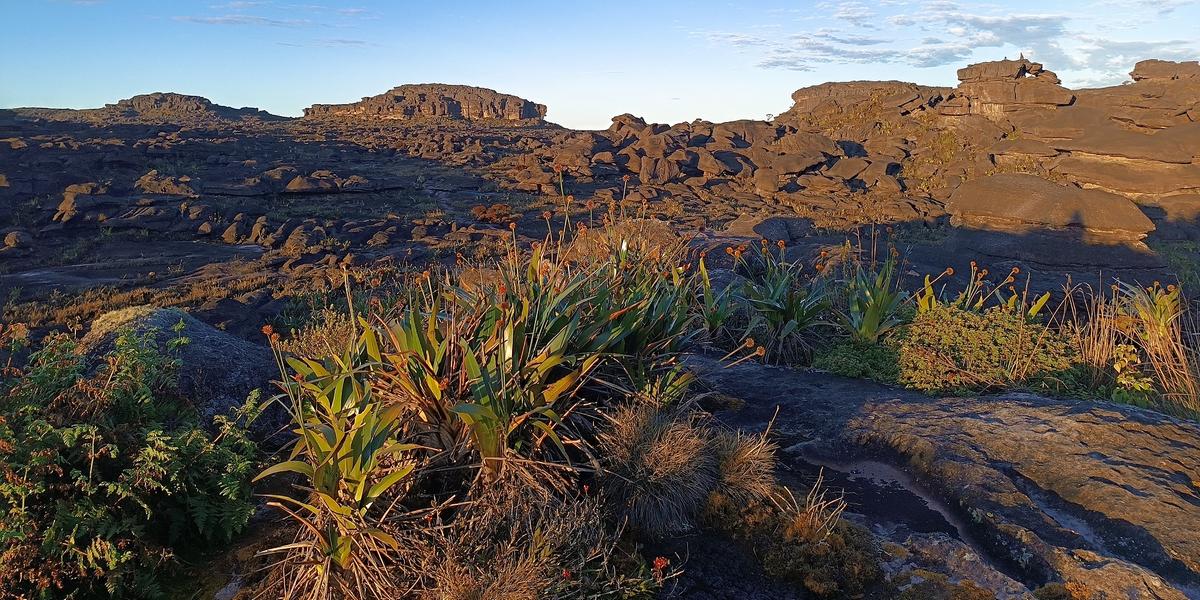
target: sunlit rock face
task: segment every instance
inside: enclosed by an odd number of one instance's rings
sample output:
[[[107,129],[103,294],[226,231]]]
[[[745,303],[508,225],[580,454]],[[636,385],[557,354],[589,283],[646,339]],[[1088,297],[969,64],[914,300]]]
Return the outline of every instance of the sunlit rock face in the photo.
[[[396,87],[386,93],[364,98],[359,102],[344,104],[316,104],[304,110],[305,119],[364,119],[409,120],[435,119],[500,121],[523,123],[537,123],[544,119],[548,107],[508,94],[503,94],[490,89],[460,85],[430,84],[409,84]]]

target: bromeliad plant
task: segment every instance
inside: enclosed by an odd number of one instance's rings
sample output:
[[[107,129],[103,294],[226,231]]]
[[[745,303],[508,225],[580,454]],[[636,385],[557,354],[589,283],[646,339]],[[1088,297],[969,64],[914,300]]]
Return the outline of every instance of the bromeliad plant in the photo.
[[[402,442],[404,407],[381,402],[373,389],[370,370],[383,359],[374,330],[367,327],[342,355],[319,360],[281,357],[295,374],[282,387],[290,402],[296,437],[289,459],[264,470],[255,480],[286,472],[299,476],[306,497],[299,499],[277,494],[268,495],[270,505],[282,510],[301,525],[298,542],[266,551],[266,554],[285,553],[286,572],[284,597],[320,597],[366,589],[376,598],[388,597],[389,584],[378,567],[400,544],[386,528],[388,507],[381,499],[393,500],[401,494],[416,466],[419,446]]]
[[[728,287],[723,288],[719,291],[714,288],[703,254],[698,261],[698,273],[700,280],[700,294],[698,310],[706,332],[710,339],[717,339],[726,334],[726,325],[735,312],[736,308],[733,295]]]
[[[875,343],[906,322],[899,313],[907,294],[900,289],[895,276],[895,260],[889,257],[877,272],[860,264],[848,286],[848,307],[843,316],[843,323],[855,341],[870,343]]]
[[[778,243],[778,253],[771,250],[767,241],[763,239],[756,264],[751,266],[743,257],[744,247],[731,252],[735,258],[735,264],[753,274],[743,285],[739,299],[748,307],[750,315],[750,333],[757,339],[763,340],[767,356],[776,359],[788,360],[807,353],[804,333],[822,323],[821,317],[828,307],[827,295],[821,277],[805,281],[802,276],[803,264],[798,261],[793,262],[786,259],[784,244]]]

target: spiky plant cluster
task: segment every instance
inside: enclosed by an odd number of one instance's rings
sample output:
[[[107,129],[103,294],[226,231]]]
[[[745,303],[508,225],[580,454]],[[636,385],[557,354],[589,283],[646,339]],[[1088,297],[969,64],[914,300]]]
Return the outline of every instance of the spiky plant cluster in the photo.
[[[488,281],[461,281],[457,270],[427,271],[410,279],[407,298],[388,312],[350,315],[355,337],[344,352],[319,359],[279,355],[297,436],[289,458],[262,475],[290,474],[302,493],[271,499],[300,525],[296,542],[276,549],[275,589],[292,598],[328,598],[354,590],[369,598],[389,598],[417,592],[426,597],[516,598],[631,597],[652,593],[669,573],[662,567],[648,569],[618,547],[620,524],[605,507],[608,497],[598,491],[578,497],[580,487],[610,479],[600,435],[642,389],[666,402],[681,402],[690,378],[678,361],[695,335],[691,302],[697,284],[678,249],[648,248],[606,228],[589,261],[571,253],[592,230],[518,249],[515,237],[506,256],[492,268]],[[701,455],[670,456],[688,441],[687,427],[669,429],[667,445],[657,445],[660,465],[675,460],[679,470],[702,466],[705,494],[717,479],[711,436],[705,433],[691,442]],[[668,479],[656,493],[669,493],[674,481]],[[693,512],[704,496],[698,493],[686,512]]]

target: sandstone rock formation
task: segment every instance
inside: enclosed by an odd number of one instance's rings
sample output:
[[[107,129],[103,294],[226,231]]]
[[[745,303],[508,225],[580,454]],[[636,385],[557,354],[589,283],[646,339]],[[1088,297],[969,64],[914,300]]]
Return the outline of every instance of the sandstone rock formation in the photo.
[[[113,235],[188,240],[231,246],[253,245],[300,268],[354,255],[371,261],[488,243],[507,226],[485,208],[498,203],[531,208],[507,215],[524,235],[544,234],[543,204],[557,210],[573,195],[573,211],[598,213],[617,202],[709,239],[753,238],[769,230],[793,247],[815,247],[870,225],[890,225],[921,241],[919,270],[941,270],[948,254],[1043,269],[1047,287],[1057,287],[1066,272],[1167,279],[1161,244],[1171,244],[1200,261],[1184,242],[1200,241],[1200,83],[1194,63],[1139,62],[1128,85],[1068,92],[1039,64],[1019,59],[965,67],[959,88],[939,88],[892,81],[831,83],[796,90],[792,109],[770,121],[651,123],[630,114],[618,115],[604,131],[574,131],[543,122],[546,108],[512,96],[465,86],[415,85],[346,105],[315,107],[302,119],[241,118],[241,113],[193,96],[154,93],[93,110],[14,109],[0,112],[0,232],[17,227],[35,236],[36,244],[5,250],[10,274],[0,278],[29,291],[24,270],[38,278],[60,253],[77,261]],[[103,282],[142,280],[151,269],[103,276]],[[742,225],[786,221],[787,228]]]
[[[540,123],[546,115],[546,106],[489,89],[462,85],[430,84],[410,84],[398,86],[385,93],[363,99],[359,102],[344,104],[316,104],[304,110],[305,119],[360,119],[405,120],[438,119],[499,121],[518,123]]]
[[[745,400],[745,409],[721,417],[738,426],[770,429],[782,438],[789,460],[845,461],[855,457],[879,457],[916,474],[918,483],[968,516],[959,535],[975,537],[994,562],[1011,564],[1030,586],[1067,581],[1085,597],[1184,600],[1200,579],[1200,542],[1191,528],[1179,525],[1200,520],[1200,426],[1124,405],[1083,403],[1026,396],[932,399],[918,394],[835,377],[746,364],[727,369],[711,358],[695,358],[690,362],[717,391]]]
[[[1095,242],[1104,241],[1115,243],[1140,241],[1156,227],[1130,200],[1122,196],[1098,190],[1059,185],[1033,175],[1023,174],[997,174],[971,180],[959,186],[950,198],[947,208],[953,216],[952,224],[988,230],[1022,233],[1047,230],[1060,231],[1076,230],[1090,234]]]
[[[1040,64],[1022,58],[1018,60],[1006,60],[975,64],[958,70],[959,85],[938,108],[943,115],[956,116],[978,114],[995,118],[1002,117],[1007,113],[1034,108],[1045,108],[1049,109],[1073,104],[1075,95],[1061,86],[1058,77]]]
[[[16,109],[17,114],[38,117],[56,121],[81,120],[96,123],[136,123],[143,124],[162,123],[199,124],[226,121],[239,121],[245,119],[259,121],[278,121],[284,119],[253,107],[235,108],[216,104],[204,97],[170,92],[155,92],[139,95],[94,109],[73,110],[55,109]]]

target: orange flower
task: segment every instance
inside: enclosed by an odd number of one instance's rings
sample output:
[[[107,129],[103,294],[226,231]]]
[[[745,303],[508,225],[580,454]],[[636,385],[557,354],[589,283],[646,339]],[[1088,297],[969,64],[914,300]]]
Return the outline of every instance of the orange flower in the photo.
[[[951,267],[947,267],[945,271],[945,274],[949,276],[953,276],[955,272],[953,268]]]
[[[547,220],[551,220],[552,214],[549,210],[545,210],[542,214],[543,219]]]
[[[515,231],[517,227],[516,223],[514,222],[509,222],[508,227],[511,231]]]
[[[778,248],[783,249],[787,246],[785,241],[781,239],[782,240],[778,240],[776,244]]]
[[[265,336],[270,337],[273,332],[273,328],[270,324],[266,324],[260,329]]]
[[[653,568],[660,576],[662,572],[669,566],[670,562],[666,557],[659,556],[654,559],[653,564]]]
[[[1018,266],[1014,266],[1011,270],[1012,275],[1018,274],[1020,273],[1020,269]]]
[[[627,174],[622,176],[622,181],[625,182],[629,182],[631,178],[631,176]]]
[[[303,383],[304,381],[304,376],[299,373],[295,373],[292,377],[293,380],[298,383]]]
[[[826,250],[821,250],[820,255],[821,258],[826,258],[828,255],[828,251]]]
[[[574,196],[572,195],[567,195],[565,201],[568,203],[573,203],[574,201]]]

